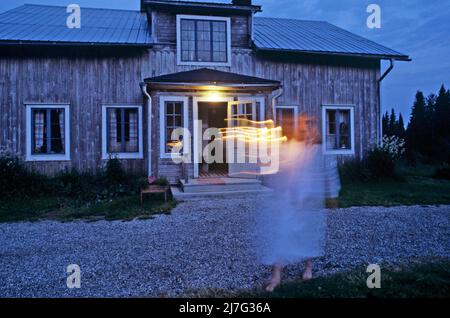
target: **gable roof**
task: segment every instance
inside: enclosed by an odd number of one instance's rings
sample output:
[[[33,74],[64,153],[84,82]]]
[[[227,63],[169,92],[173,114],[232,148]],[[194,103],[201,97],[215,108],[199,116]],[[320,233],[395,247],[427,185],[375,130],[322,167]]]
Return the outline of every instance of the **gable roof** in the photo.
[[[146,14],[139,11],[106,9],[82,8],[81,23],[81,29],[68,29],[66,25],[67,14],[66,7],[39,5],[24,5],[0,14],[0,45],[18,44],[75,45],[98,45],[147,47],[152,45],[152,38]],[[257,50],[272,51],[283,51],[314,54],[327,54],[372,57],[370,58],[409,60],[408,56],[371,41],[326,22],[288,19],[254,17],[254,45]],[[186,1],[175,1],[180,4]]]
[[[406,55],[398,52],[326,22],[320,21],[312,21],[289,19],[255,17],[254,22],[254,42],[257,49],[266,50],[299,52],[306,53],[348,55],[358,55],[370,57],[402,59],[403,61],[410,58]]]
[[[53,45],[62,44],[79,44],[143,46],[148,46],[151,42],[151,37],[147,21],[146,14],[136,11],[105,9],[82,8],[81,29],[68,29],[65,21],[69,15],[66,11],[66,7],[38,5],[24,5],[0,14],[0,44],[49,44]]]
[[[217,86],[238,85],[270,86],[280,86],[281,83],[278,81],[233,73],[204,68],[188,71],[169,74],[145,79],[145,83],[162,84],[193,85],[213,85]]]

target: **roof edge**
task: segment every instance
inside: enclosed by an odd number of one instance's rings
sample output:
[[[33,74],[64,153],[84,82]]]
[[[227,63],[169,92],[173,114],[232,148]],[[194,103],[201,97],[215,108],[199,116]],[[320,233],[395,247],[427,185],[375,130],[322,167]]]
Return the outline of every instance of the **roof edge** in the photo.
[[[402,61],[413,61],[408,55],[394,55],[374,54],[352,53],[333,52],[323,51],[314,51],[302,50],[290,49],[262,48],[255,46],[254,50],[258,51],[277,52],[285,52],[302,54],[313,55],[320,55],[324,56],[329,55],[335,56],[352,57],[356,57],[372,59],[381,59],[388,60],[392,59]]]
[[[154,45],[151,43],[116,43],[112,42],[108,43],[108,42],[103,43],[95,42],[77,42],[57,41],[59,42],[53,41],[34,41],[12,40],[0,40],[0,47],[5,46],[48,46],[69,47],[76,46],[97,47],[95,46],[104,47],[126,47],[145,48],[149,48]]]

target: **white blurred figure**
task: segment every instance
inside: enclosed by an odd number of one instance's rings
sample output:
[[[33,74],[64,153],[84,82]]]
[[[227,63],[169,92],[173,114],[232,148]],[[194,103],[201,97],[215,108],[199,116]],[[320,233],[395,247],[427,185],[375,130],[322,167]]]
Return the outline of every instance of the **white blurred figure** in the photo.
[[[323,155],[318,133],[305,117],[299,119],[300,128],[297,132],[295,137],[282,145],[280,149],[280,172],[267,178],[267,185],[274,190],[274,194],[259,202],[257,218],[258,245],[260,260],[263,264],[272,266],[272,275],[265,289],[271,293],[280,283],[283,266],[304,261],[306,266],[302,278],[306,280],[312,278],[313,259],[320,256],[324,255],[326,232],[326,222],[325,199],[330,198],[337,198],[340,190],[340,184],[335,157]]]

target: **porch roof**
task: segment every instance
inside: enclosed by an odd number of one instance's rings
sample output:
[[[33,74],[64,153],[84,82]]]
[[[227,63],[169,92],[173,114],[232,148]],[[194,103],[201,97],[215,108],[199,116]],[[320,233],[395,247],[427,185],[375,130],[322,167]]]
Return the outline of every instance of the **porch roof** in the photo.
[[[257,88],[262,87],[273,88],[277,88],[281,86],[281,82],[262,78],[221,71],[205,68],[175,73],[149,78],[145,79],[145,83],[162,86],[176,86],[215,87],[242,88],[249,88],[253,87]]]

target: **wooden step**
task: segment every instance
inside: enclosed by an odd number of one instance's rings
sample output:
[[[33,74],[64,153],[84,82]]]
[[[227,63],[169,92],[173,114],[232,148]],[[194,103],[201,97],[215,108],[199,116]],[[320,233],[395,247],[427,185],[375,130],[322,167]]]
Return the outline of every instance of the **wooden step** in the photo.
[[[272,190],[266,187],[261,185],[259,189],[255,190],[225,191],[219,191],[213,192],[215,191],[199,192],[189,192],[187,193],[182,191],[180,187],[171,187],[171,191],[173,196],[176,200],[180,202],[184,201],[201,200],[215,198],[232,198],[246,196],[251,195],[252,197],[256,195],[270,195],[274,192]]]
[[[256,179],[232,178],[226,178],[190,179],[187,184],[183,179],[180,182],[181,191],[185,193],[206,193],[210,192],[215,193],[221,192],[250,191],[254,191],[261,190],[263,186],[261,181]]]

